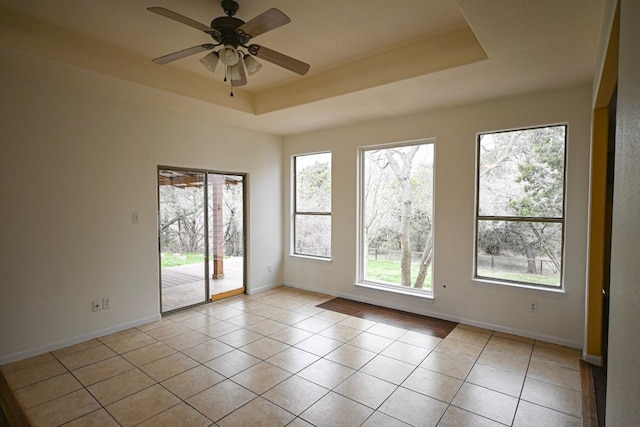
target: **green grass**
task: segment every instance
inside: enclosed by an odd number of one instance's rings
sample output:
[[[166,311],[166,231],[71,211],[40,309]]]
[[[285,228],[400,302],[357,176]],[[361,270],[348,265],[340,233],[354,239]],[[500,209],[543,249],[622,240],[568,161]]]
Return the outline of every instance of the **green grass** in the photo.
[[[184,265],[204,262],[204,254],[200,253],[183,253],[181,254],[177,253],[163,252],[161,258],[161,267],[172,267]]]
[[[396,261],[391,261],[369,260],[367,267],[366,278],[370,280],[379,281],[400,285],[401,281],[401,274],[400,263]],[[411,280],[414,284],[419,270],[419,263],[413,263],[411,270]],[[423,287],[423,289],[431,289],[431,274],[427,274]]]
[[[526,283],[560,287],[559,286],[559,277],[554,275],[545,275],[531,274],[512,272],[503,272],[479,269],[478,275],[490,279],[500,279]]]

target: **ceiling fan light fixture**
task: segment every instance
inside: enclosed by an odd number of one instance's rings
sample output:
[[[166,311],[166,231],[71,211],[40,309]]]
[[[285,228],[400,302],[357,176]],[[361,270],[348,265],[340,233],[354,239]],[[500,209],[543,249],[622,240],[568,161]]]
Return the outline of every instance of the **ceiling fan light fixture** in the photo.
[[[206,25],[163,7],[148,7],[147,10],[154,13],[205,33],[213,38],[214,43],[205,43],[153,59],[153,63],[163,65],[194,54],[208,51],[212,51],[199,60],[210,72],[215,73],[218,63],[222,61],[224,72],[224,81],[230,81],[232,88],[247,85],[247,75],[251,76],[259,72],[263,65],[254,58],[254,56],[303,76],[308,72],[310,65],[291,57],[263,46],[254,44],[248,45],[249,41],[260,35],[289,23],[291,19],[281,11],[275,8],[271,8],[261,14],[246,22],[234,17],[239,7],[236,0],[221,0],[221,6],[227,16],[220,16],[213,19],[210,25]]]
[[[218,53],[220,59],[225,65],[230,66],[235,66],[238,62],[240,57],[238,51],[231,45],[225,45]]]
[[[245,56],[244,57],[244,63],[247,70],[248,75],[252,76],[253,75],[257,73],[262,67],[262,64],[256,60],[253,56],[247,55]]]
[[[212,52],[207,55],[201,58],[200,59],[201,64],[211,72],[214,73],[217,65],[219,61],[219,57],[217,52]]]
[[[242,79],[239,67],[237,64],[233,66],[227,66],[226,71],[226,79],[230,81],[238,81]]]

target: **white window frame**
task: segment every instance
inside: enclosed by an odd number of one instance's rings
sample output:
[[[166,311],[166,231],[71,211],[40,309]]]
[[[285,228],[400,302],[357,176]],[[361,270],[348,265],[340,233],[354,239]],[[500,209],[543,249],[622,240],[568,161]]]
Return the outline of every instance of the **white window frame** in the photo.
[[[431,302],[434,298],[435,290],[435,262],[436,258],[435,243],[435,201],[436,179],[436,140],[433,138],[425,138],[425,139],[406,141],[375,145],[362,146],[358,147],[358,158],[357,213],[357,242],[356,279],[355,286],[398,294],[402,294],[425,299]],[[364,198],[365,191],[364,187],[365,183],[365,152],[373,150],[377,150],[416,145],[426,145],[431,144],[433,148],[433,175],[432,180],[433,184],[431,205],[432,203],[432,229],[433,249],[431,265],[431,281],[432,285],[430,290],[418,289],[369,280],[365,278],[365,267],[364,258],[365,254],[364,235],[363,227],[365,222],[364,217],[365,213]]]
[[[333,177],[333,153],[330,151],[319,151],[321,152],[303,153],[292,155],[291,160],[291,213],[291,230],[290,255],[292,256],[330,261],[333,244],[330,247],[330,253],[326,256],[304,253],[296,251],[296,219],[299,215],[318,216],[329,216],[331,224],[330,228],[332,231],[332,205],[330,211],[313,212],[309,211],[297,211],[297,159],[300,157],[329,154],[331,158],[330,168],[331,182],[330,193],[333,189],[332,183]],[[332,240],[332,232],[330,232],[329,239]],[[332,193],[330,195],[332,200]]]
[[[565,123],[554,123],[556,124],[539,125],[492,131],[480,132],[476,134],[476,153],[475,188],[473,256],[473,274],[472,279],[476,282],[551,292],[564,293],[564,270],[566,254],[566,244],[565,235],[566,231],[567,169],[567,158],[569,138],[569,125]],[[565,127],[564,141],[563,174],[563,190],[562,213],[561,218],[545,217],[491,216],[479,214],[480,190],[480,150],[481,136],[485,135],[517,131],[523,131],[543,128],[560,127]],[[517,222],[529,222],[552,223],[561,224],[561,251],[562,257],[559,271],[560,279],[558,286],[511,280],[487,276],[478,275],[478,227],[480,220],[491,220]]]

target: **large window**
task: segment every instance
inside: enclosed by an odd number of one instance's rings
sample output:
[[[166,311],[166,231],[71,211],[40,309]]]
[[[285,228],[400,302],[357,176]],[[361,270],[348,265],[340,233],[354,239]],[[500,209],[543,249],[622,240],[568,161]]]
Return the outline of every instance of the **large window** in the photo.
[[[476,237],[475,278],[501,282],[542,287],[560,288],[562,283],[564,221],[565,151],[567,128],[564,124],[535,128],[482,134],[478,135],[477,162]]]
[[[327,258],[331,258],[331,153],[320,153],[294,156],[294,230],[293,245],[295,254]]]
[[[432,293],[433,217],[433,194],[434,144],[422,141],[399,145],[362,148],[360,154],[361,175],[360,180],[360,283],[406,292]]]

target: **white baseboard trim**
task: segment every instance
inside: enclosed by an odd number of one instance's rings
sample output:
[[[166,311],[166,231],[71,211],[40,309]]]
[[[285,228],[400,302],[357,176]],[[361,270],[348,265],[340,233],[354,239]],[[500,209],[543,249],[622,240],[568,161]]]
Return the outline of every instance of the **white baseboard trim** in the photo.
[[[421,310],[416,310],[395,304],[389,304],[387,302],[348,293],[341,293],[333,294],[325,289],[302,286],[295,284],[285,284],[288,286],[305,290],[317,292],[370,304],[389,308],[412,313],[465,324],[491,330],[533,339],[577,349],[582,349],[582,342],[573,341],[550,335],[537,333],[530,331],[522,330],[505,326],[482,322],[471,319],[440,312],[432,311],[427,309]]]
[[[306,291],[319,293],[334,297],[338,296],[337,294],[326,289],[303,285],[286,283],[283,285],[285,286]]]
[[[86,341],[149,323],[162,319],[159,313],[155,315],[149,316],[131,321],[90,332],[33,348],[0,356],[0,365],[10,363],[56,350]]]
[[[583,352],[582,359],[591,364],[602,368],[604,361],[602,356],[597,356],[588,354],[585,352]]]
[[[257,287],[247,287],[246,289],[246,293],[250,295],[256,294],[262,292],[282,286],[283,286],[283,283],[276,283],[272,284],[269,284]]]
[[[563,346],[575,349],[582,349],[582,343],[577,341],[569,340],[551,335],[537,333],[535,332],[523,330],[488,323],[473,321],[475,320],[462,318],[457,322],[501,332],[512,335],[514,335]],[[432,316],[437,318],[437,315]]]

